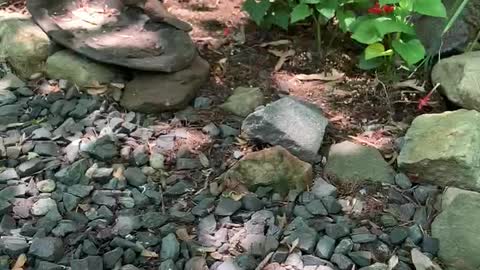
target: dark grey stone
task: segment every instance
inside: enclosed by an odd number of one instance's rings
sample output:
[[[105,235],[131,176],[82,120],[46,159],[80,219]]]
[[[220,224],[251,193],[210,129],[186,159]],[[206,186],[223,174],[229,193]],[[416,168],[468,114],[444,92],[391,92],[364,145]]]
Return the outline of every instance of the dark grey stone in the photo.
[[[408,237],[411,239],[413,243],[417,244],[421,242],[423,238],[423,233],[422,228],[417,224],[413,224],[415,225],[410,226],[408,230]]]
[[[129,185],[137,187],[141,186],[147,183],[147,178],[144,174],[140,168],[134,167],[130,167],[125,170],[124,175]]]
[[[344,238],[339,242],[334,251],[334,253],[342,254],[346,254],[352,251],[354,245],[353,241],[349,238]]]
[[[242,205],[245,210],[250,211],[258,211],[264,208],[264,204],[262,200],[261,200],[256,196],[252,194],[248,194],[243,197],[242,198]]]
[[[328,124],[328,119],[324,117],[320,109],[314,106],[290,97],[284,97],[250,114],[243,122],[242,127],[242,131],[251,139],[259,140],[274,145],[279,145],[284,147],[297,156],[304,160],[311,161],[315,160],[319,149],[322,143],[325,129]]]
[[[128,264],[129,263],[133,263],[135,260],[137,255],[133,249],[128,249],[124,252],[123,257],[123,262]]]
[[[130,241],[119,237],[116,237],[110,242],[110,246],[115,247],[125,248],[126,249],[124,255],[130,250],[135,254],[135,252],[141,252],[143,249],[144,248]]]
[[[43,169],[44,169],[45,165],[45,164],[42,160],[38,158],[34,158],[34,159],[29,160],[22,163],[17,167],[17,172],[20,177],[30,176],[34,174]]]
[[[374,259],[372,252],[368,251],[355,251],[353,252],[347,253],[351,260],[361,267],[369,266]]]
[[[91,241],[87,239],[83,241],[82,246],[82,250],[85,254],[93,256],[98,254],[98,249],[95,244]]]
[[[0,239],[0,250],[5,254],[11,257],[11,258],[15,258],[19,256],[20,254],[24,253],[29,249],[29,245],[24,237],[12,236],[2,236]]]
[[[66,236],[66,235],[77,231],[78,229],[77,223],[71,220],[61,220],[57,225],[52,231],[52,234],[56,236],[57,237],[62,237]]]
[[[71,186],[70,186],[67,188],[67,192],[78,197],[83,198],[87,197],[93,190],[94,188],[93,186],[89,186],[76,184]]]
[[[176,170],[192,170],[201,168],[202,166],[199,159],[185,158],[178,158],[176,161]]]
[[[160,266],[159,266],[158,270],[178,270],[176,266],[174,261],[172,259],[168,259],[168,260],[161,262]]]
[[[64,251],[63,242],[60,238],[50,237],[44,237],[42,238],[34,238],[31,245],[28,253],[31,255],[43,260],[53,262],[57,261],[63,257]]]
[[[233,214],[241,208],[242,204],[242,203],[229,198],[223,197],[219,200],[217,207],[215,209],[215,215],[222,216],[229,216]]]
[[[403,173],[399,173],[395,175],[395,184],[401,188],[402,189],[408,189],[412,187],[412,184],[408,176]]]
[[[59,181],[69,186],[74,185],[79,183],[81,179],[85,176],[85,172],[87,171],[88,167],[88,162],[85,158],[81,160],[77,161],[72,164],[69,166],[62,169],[55,174],[55,178]]]
[[[88,144],[84,149],[85,154],[86,153],[93,158],[98,159],[104,161],[110,161],[115,157],[118,155],[118,150],[115,144],[111,138],[107,135],[105,135]]]
[[[94,181],[98,183],[104,184],[105,183],[112,178],[113,168],[98,168],[92,173],[91,178]]]
[[[192,214],[196,216],[200,216],[200,217],[208,215],[211,211],[213,211],[215,202],[215,198],[211,197],[207,197],[207,198],[202,199],[197,205],[192,208]]]
[[[37,259],[36,264],[34,269],[37,270],[65,270],[65,267],[61,265],[52,263],[51,262],[43,261],[38,261]]]
[[[162,239],[161,249],[160,253],[160,257],[162,261],[169,260],[167,259],[177,260],[179,256],[180,252],[180,244],[176,238],[175,234],[171,233],[170,233]]]
[[[373,234],[367,233],[362,233],[360,234],[355,234],[351,236],[352,241],[355,243],[367,243],[375,241],[377,238],[377,236]]]
[[[95,204],[109,206],[107,207],[112,207],[116,205],[117,203],[116,199],[112,197],[106,195],[100,192],[95,191],[95,192],[93,193],[92,200]]]
[[[76,208],[79,203],[81,199],[82,198],[80,198],[69,193],[64,193],[63,196],[63,203],[66,211],[72,211]]]
[[[409,232],[407,228],[403,227],[394,227],[390,233],[390,242],[393,244],[401,244],[408,236]]]
[[[350,234],[350,229],[348,225],[346,224],[327,224],[325,230],[327,235],[334,239],[338,239],[346,236]]]
[[[58,156],[60,153],[60,148],[55,142],[49,141],[45,141],[41,142],[37,142],[35,143],[34,152],[42,156]]]
[[[117,262],[120,261],[123,255],[123,249],[119,247],[105,253],[103,256],[103,264],[106,269],[113,269]]]
[[[422,251],[426,253],[433,254],[431,255],[436,256],[439,250],[439,239],[430,237],[425,237],[424,239],[423,237],[422,247]]]
[[[315,251],[315,255],[323,259],[329,259],[332,255],[335,248],[335,239],[332,238],[328,236],[321,236],[316,246]]]
[[[103,262],[102,257],[98,256],[89,256],[83,259],[75,259],[70,262],[71,270],[103,270]]]
[[[147,247],[152,247],[156,246],[160,243],[161,239],[155,234],[148,232],[139,232],[137,233],[136,234],[137,240],[142,246]]]
[[[170,196],[179,196],[184,194],[188,192],[193,190],[193,186],[191,184],[184,180],[181,180],[177,182],[177,183],[170,187],[166,189],[165,193],[163,194]]]
[[[143,214],[141,218],[143,227],[149,229],[155,229],[160,227],[167,223],[168,219],[168,216],[163,214],[160,212],[145,212],[147,213]]]
[[[353,268],[355,264],[346,256],[342,254],[333,254],[331,258],[331,261],[337,265],[340,270],[349,270]]]
[[[305,219],[310,219],[314,217],[307,209],[304,205],[295,205],[293,210],[293,214],[297,217],[301,217]]]
[[[342,209],[342,207],[338,202],[335,197],[329,196],[327,196],[322,198],[322,201],[325,207],[329,214],[338,214]]]
[[[438,193],[438,188],[435,186],[428,186],[420,185],[415,188],[413,193],[414,197],[420,204],[424,205],[427,201],[427,199],[432,198]]]

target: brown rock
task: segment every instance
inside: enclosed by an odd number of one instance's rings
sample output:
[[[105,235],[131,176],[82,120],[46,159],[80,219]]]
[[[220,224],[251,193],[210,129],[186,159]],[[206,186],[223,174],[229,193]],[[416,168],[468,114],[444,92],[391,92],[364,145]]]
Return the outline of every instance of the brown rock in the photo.
[[[242,183],[251,189],[259,185],[264,185],[271,186],[278,192],[285,194],[292,189],[304,190],[306,186],[311,185],[313,177],[312,166],[308,163],[302,161],[293,155],[280,145],[257,152],[249,153],[234,166],[225,174],[225,179],[231,181],[237,181]]]
[[[194,60],[191,66],[183,70],[171,74],[161,73],[143,73],[139,74],[130,82],[126,86],[121,102],[122,106],[130,110],[148,113],[158,113],[167,111],[184,109],[195,96],[197,91],[201,85],[205,83],[209,75],[209,64],[199,56]]]

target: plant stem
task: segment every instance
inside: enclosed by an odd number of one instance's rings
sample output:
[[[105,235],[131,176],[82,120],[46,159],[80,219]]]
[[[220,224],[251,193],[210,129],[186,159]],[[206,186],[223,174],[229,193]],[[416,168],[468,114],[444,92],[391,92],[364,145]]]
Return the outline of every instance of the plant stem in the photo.
[[[316,38],[316,42],[317,52],[320,56],[322,53],[322,44],[321,27],[321,22],[319,18],[317,18],[317,14],[314,14],[313,17],[315,22]]]

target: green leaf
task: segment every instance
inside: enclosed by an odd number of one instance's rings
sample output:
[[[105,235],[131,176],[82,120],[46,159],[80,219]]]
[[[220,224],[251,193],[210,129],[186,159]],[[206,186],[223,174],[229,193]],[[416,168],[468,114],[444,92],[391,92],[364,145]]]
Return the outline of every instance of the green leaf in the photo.
[[[390,4],[395,4],[400,2],[400,0],[380,0],[378,1],[380,5],[381,6],[382,6]]]
[[[414,31],[413,27],[404,22],[396,20],[391,18],[385,17],[380,17],[375,19],[375,25],[378,32],[381,37],[382,37],[386,34],[391,33],[398,33],[396,32],[405,33],[411,35],[415,35],[415,31]]]
[[[339,22],[340,29],[344,32],[348,32],[352,30],[351,27],[351,26],[355,21],[356,17],[352,10],[348,10],[338,9],[336,15]]]
[[[370,59],[368,60],[365,59],[365,55],[366,54],[362,53],[359,58],[360,59],[358,65],[359,68],[363,70],[370,70],[375,69],[381,66],[385,63],[385,59],[383,58],[378,58],[380,57]]]
[[[266,23],[270,25],[275,25],[280,27],[285,30],[287,30],[289,25],[290,15],[288,11],[283,9],[275,9],[275,11],[269,12],[265,18],[265,23]]]
[[[456,8],[454,13],[449,19],[447,24],[444,29],[442,33],[442,36],[445,35],[456,21],[457,19],[462,13],[469,1],[470,0],[463,0]]]
[[[259,26],[262,22],[267,12],[271,5],[271,2],[268,0],[261,0],[258,2],[255,0],[246,0],[243,5],[243,10],[247,12],[252,20]]]
[[[311,15],[312,13],[312,11],[307,4],[300,4],[296,6],[295,7],[290,14],[291,18],[291,23],[294,23],[305,19]]]
[[[322,3],[320,3],[315,6],[318,12],[322,15],[328,20],[334,17],[338,6],[338,1],[336,0],[323,0]]]
[[[394,40],[392,43],[392,47],[409,66],[413,65],[421,60],[425,57],[425,49],[421,42],[417,39],[413,39],[405,43],[403,40]]]
[[[352,38],[357,41],[364,44],[370,44],[381,41],[383,38],[383,36],[380,36],[376,27],[376,21],[371,19],[367,19],[362,21],[355,25],[355,27],[354,31],[352,35]]]
[[[443,4],[441,0],[414,0],[413,7],[413,11],[414,11],[421,14],[429,16],[446,18],[447,17],[447,13],[444,5]]]
[[[301,0],[300,3],[307,4],[317,4],[322,2],[324,0]]]
[[[365,52],[365,60],[367,60],[378,57],[384,56],[388,56],[393,55],[393,50],[390,49],[390,50],[385,51],[384,45],[380,43],[373,43],[375,44],[371,44],[365,49],[364,54]]]

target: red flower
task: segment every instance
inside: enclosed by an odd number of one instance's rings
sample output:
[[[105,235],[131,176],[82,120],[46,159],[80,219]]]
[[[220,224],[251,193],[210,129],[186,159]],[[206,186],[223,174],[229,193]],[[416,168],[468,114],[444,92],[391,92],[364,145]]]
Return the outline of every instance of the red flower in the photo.
[[[395,6],[393,5],[386,5],[382,7],[381,8],[379,2],[376,2],[373,7],[368,9],[368,13],[373,14],[379,15],[384,13],[389,14],[393,12],[395,8]]]
[[[379,3],[377,2],[376,2],[373,7],[368,9],[368,13],[373,14],[378,14],[376,15],[382,14],[383,11],[382,10],[380,7]]]
[[[223,35],[226,37],[230,35],[230,29],[227,27],[223,29]]]
[[[387,14],[388,14],[393,12],[395,8],[394,5],[387,5],[383,6],[383,11]]]
[[[422,107],[428,106],[430,101],[431,96],[433,93],[435,89],[435,87],[433,90],[428,93],[425,97],[421,98],[418,103],[417,110],[420,111],[424,108]]]

